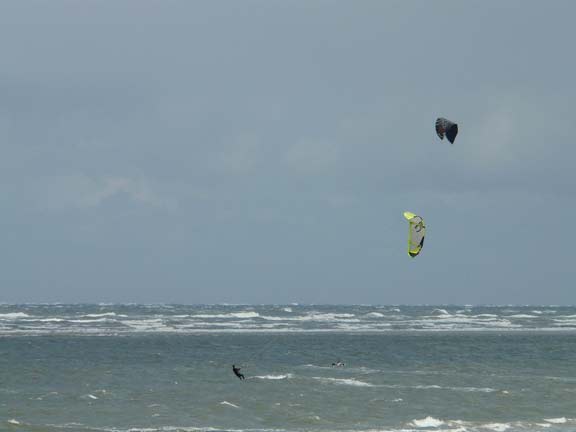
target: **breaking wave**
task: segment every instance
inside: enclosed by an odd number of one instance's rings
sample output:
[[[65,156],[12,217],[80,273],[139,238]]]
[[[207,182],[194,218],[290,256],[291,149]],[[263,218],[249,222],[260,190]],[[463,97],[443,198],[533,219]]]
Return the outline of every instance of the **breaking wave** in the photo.
[[[133,305],[13,305],[1,304],[0,309],[0,335],[36,335],[49,334],[112,335],[139,333],[211,333],[234,332],[286,333],[301,332],[384,332],[407,331],[421,332],[484,331],[576,331],[576,312],[575,308],[518,307],[514,309],[498,307],[463,307],[404,306],[400,308],[373,306],[354,306],[350,307],[330,306],[252,306],[248,308],[239,306]]]
[[[431,416],[414,419],[398,426],[390,427],[338,429],[344,432],[422,432],[426,431],[443,432],[573,432],[576,425],[576,419],[561,418],[536,421],[488,422],[475,422],[459,420],[449,420],[441,419]],[[170,425],[156,426],[143,426],[119,427],[101,426],[102,427],[84,425],[80,423],[54,424],[41,425],[24,422],[18,419],[13,418],[3,421],[9,429],[25,427],[33,430],[91,432],[302,432],[302,429],[282,428],[225,428],[214,426],[175,426]],[[307,432],[325,432],[332,429],[327,429],[320,427],[306,427]],[[238,405],[224,400],[219,405],[240,410]],[[314,420],[321,420],[318,415],[309,417]]]

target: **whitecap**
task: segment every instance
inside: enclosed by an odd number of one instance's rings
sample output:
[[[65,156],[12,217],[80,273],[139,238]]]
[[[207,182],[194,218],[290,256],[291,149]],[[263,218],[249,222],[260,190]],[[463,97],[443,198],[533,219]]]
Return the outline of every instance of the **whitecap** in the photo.
[[[312,378],[322,382],[331,383],[339,385],[347,385],[359,387],[374,387],[374,385],[366,382],[353,379],[341,379],[337,378],[317,377]]]
[[[240,312],[236,313],[232,313],[228,315],[237,318],[256,318],[260,316],[260,314],[256,312]]]
[[[511,428],[511,425],[503,423],[490,423],[483,426],[486,428],[492,430],[496,432],[503,432]]]
[[[0,314],[0,319],[7,319],[22,318],[29,317],[31,316],[27,314],[22,312],[17,312],[13,313],[10,313]]]
[[[93,318],[111,316],[118,316],[117,314],[113,312],[106,312],[108,313],[90,314],[82,315],[79,317],[88,317]],[[126,317],[126,315],[119,315],[119,316]]]
[[[224,401],[220,402],[220,405],[223,405],[232,407],[236,408],[240,408],[239,406],[234,404],[227,401]]]
[[[306,364],[301,367],[311,368],[324,369],[333,369],[333,366],[323,365]]]
[[[291,377],[294,375],[290,374],[287,374],[283,375],[272,375],[256,376],[252,377],[255,378],[260,379],[275,380],[280,380],[293,378]]]
[[[544,419],[545,422],[556,424],[563,424],[567,422],[567,420],[565,417],[561,417],[559,418],[554,418]]]
[[[499,390],[492,388],[488,388],[468,387],[440,387],[440,388],[448,390],[458,391],[469,392],[476,392],[487,393],[496,392]]]
[[[497,392],[498,390],[491,388],[465,387],[445,387],[438,385],[433,384],[427,385],[412,385],[414,386],[395,384],[382,384],[377,387],[393,388],[400,389],[407,389],[430,390],[447,390],[451,391],[472,392],[479,392],[484,393]]]
[[[423,389],[442,389],[444,388],[438,385],[424,385],[408,386],[396,385],[392,385],[389,387],[396,388],[404,388]]]
[[[215,319],[238,318],[255,318],[260,317],[260,314],[256,312],[235,312],[237,313],[214,314],[200,314],[192,315],[191,318],[211,318]]]
[[[18,425],[22,424],[17,420],[15,419],[11,419],[6,421],[8,422],[6,423],[14,425]]]
[[[98,318],[96,319],[76,319],[62,320],[72,323],[89,323],[103,322],[107,322],[111,321],[107,318]]]
[[[358,319],[356,319],[354,314],[346,314],[324,313],[308,313],[310,314],[296,316],[292,317],[274,316],[261,316],[260,318],[267,320],[274,321],[291,321],[314,322],[314,321],[321,322],[334,322],[357,323],[362,322]]]
[[[444,309],[434,309],[433,312],[434,313],[442,315],[450,315],[450,313]]]
[[[314,317],[318,319],[327,319],[327,320],[343,318],[351,318],[355,317],[355,314],[347,313],[324,313],[312,312],[308,314],[309,316]]]
[[[142,320],[127,320],[121,321],[121,323],[130,327],[135,330],[140,331],[156,331],[167,330],[172,329],[164,325],[162,319],[144,319]]]
[[[411,422],[411,426],[412,425],[419,428],[428,428],[432,427],[433,428],[438,427],[444,424],[445,422],[443,421],[430,416],[427,417],[419,420],[414,420]]]

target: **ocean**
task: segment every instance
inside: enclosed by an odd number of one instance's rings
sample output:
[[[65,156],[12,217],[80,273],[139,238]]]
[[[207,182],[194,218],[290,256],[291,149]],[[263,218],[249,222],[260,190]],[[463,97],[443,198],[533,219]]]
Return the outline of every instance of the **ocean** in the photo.
[[[64,304],[18,305],[0,304],[0,431],[54,432],[65,431],[153,432],[204,431],[319,431],[432,431],[455,432],[576,431],[576,307],[546,306],[430,306],[216,305],[146,305],[126,304],[68,305]],[[240,365],[247,380],[238,380],[231,371],[232,364]],[[341,360],[343,367],[331,366]]]

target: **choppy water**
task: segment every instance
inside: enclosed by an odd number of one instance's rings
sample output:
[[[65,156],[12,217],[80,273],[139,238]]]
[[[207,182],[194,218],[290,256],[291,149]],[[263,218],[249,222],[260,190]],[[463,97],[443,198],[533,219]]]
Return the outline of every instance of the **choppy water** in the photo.
[[[536,307],[278,306],[0,305],[0,431],[147,431],[450,431],[454,432],[499,431],[576,431],[576,307]],[[232,363],[242,364],[247,381],[237,380],[229,369]],[[331,368],[331,362],[344,360],[345,368]]]
[[[158,305],[0,305],[0,335],[23,335],[64,334],[123,335],[141,333],[175,333],[182,334],[208,332],[336,332],[435,331],[452,331],[555,330],[576,330],[576,307],[534,307],[396,306],[308,306],[294,305],[286,306]]]

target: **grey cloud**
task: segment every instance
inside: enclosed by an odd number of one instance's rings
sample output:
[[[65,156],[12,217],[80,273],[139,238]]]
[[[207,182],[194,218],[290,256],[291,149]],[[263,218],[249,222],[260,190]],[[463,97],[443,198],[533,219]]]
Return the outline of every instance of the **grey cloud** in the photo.
[[[288,165],[299,170],[315,172],[321,172],[328,169],[336,167],[340,161],[342,152],[340,147],[337,143],[328,141],[309,139],[303,139],[289,147],[285,154],[285,160]]]
[[[173,198],[162,196],[154,190],[149,181],[144,178],[130,178],[119,176],[105,176],[96,178],[85,175],[69,175],[66,176],[43,178],[41,184],[29,193],[37,193],[31,200],[37,202],[39,209],[65,209],[97,207],[105,204],[107,200],[116,197],[125,197],[128,201],[165,210],[174,210],[179,203]]]
[[[59,0],[49,2],[4,2],[0,4],[0,197],[5,248],[0,251],[5,266],[0,279],[1,300],[67,299],[149,301],[209,302],[284,301],[407,303],[575,301],[567,287],[574,278],[572,250],[557,250],[551,211],[574,214],[576,192],[573,102],[576,96],[573,50],[575,5],[571,1],[489,0],[472,4],[455,0],[433,2],[379,1],[351,2],[245,0],[241,2],[179,1],[78,2]],[[422,213],[430,228],[426,248],[417,261],[406,259],[404,210]],[[453,147],[435,136],[434,121],[440,115],[457,121],[462,129]],[[569,231],[565,240],[570,244],[576,240]],[[463,239],[471,246],[462,253]]]

